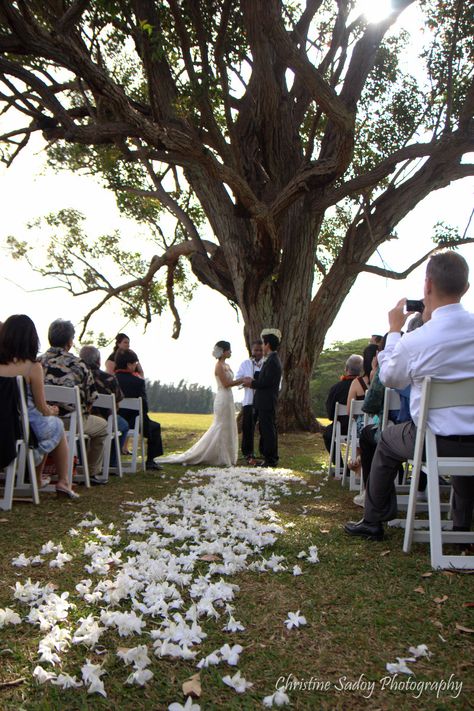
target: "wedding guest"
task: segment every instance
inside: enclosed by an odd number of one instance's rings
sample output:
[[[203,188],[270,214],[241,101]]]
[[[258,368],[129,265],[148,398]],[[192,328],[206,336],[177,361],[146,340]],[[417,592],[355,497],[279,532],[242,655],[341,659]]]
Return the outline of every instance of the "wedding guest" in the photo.
[[[84,433],[89,436],[87,458],[91,484],[95,485],[107,483],[100,479],[103,463],[104,445],[107,435],[107,424],[103,419],[90,413],[98,392],[91,371],[82,360],[70,352],[73,345],[75,330],[72,322],[58,319],[51,323],[48,332],[50,347],[40,358],[44,372],[44,382],[48,384],[70,387],[78,386],[80,391]],[[58,409],[61,417],[68,418],[73,408],[73,405],[61,404]]]
[[[49,405],[45,398],[42,365],[37,359],[39,348],[38,335],[33,321],[26,315],[13,315],[8,318],[0,330],[0,377],[12,378],[21,374],[25,380],[27,385],[27,402],[29,423],[36,439],[34,453],[38,482],[41,487],[41,477],[46,457],[49,453],[55,466],[58,479],[55,487],[57,494],[78,500],[79,496],[70,488],[68,478],[68,447],[62,422],[58,416],[58,407]]]
[[[352,400],[363,401],[371,381],[371,375],[375,371],[377,364],[376,356],[378,349],[377,344],[371,343],[364,349],[363,356],[363,373],[352,381],[349,391],[346,405],[348,413],[350,411]],[[354,460],[349,460],[348,464],[349,468],[359,476],[361,467],[360,452],[358,447],[356,456]],[[357,437],[359,437],[364,423],[364,415],[360,414],[355,416],[357,432]]]
[[[346,405],[348,396],[352,381],[360,375],[364,361],[360,355],[353,354],[346,360],[344,375],[334,384],[330,388],[326,401],[326,410],[328,419],[332,422],[323,430],[323,440],[327,451],[330,452],[331,442],[334,424],[335,409],[336,403]],[[341,416],[339,419],[341,426],[341,434],[347,435],[348,427],[348,416]],[[335,452],[333,452],[333,460],[330,464],[335,464]],[[340,465],[342,468],[343,464],[341,459]]]
[[[356,495],[353,500],[356,505],[364,507],[365,501],[365,491],[372,462],[381,433],[381,425],[383,413],[385,393],[386,389],[379,377],[380,369],[378,365],[378,356],[376,356],[377,362],[376,372],[371,379],[370,386],[365,396],[363,410],[374,417],[373,422],[362,429],[359,439],[360,459],[364,484],[364,491]],[[395,423],[403,423],[411,420],[409,407],[410,385],[402,389],[396,389],[400,398],[400,410],[389,411],[388,420]],[[425,498],[424,494],[427,484],[426,473],[420,472],[418,491],[418,498]],[[407,332],[410,332],[423,325],[421,314],[418,313],[408,324]],[[379,353],[385,349],[386,334],[379,346]],[[399,472],[402,477],[404,469],[403,465],[399,468]]]
[[[162,466],[154,462],[155,458],[163,454],[163,450],[161,434],[161,425],[148,417],[148,404],[145,383],[144,379],[137,374],[138,357],[135,352],[129,349],[125,350],[118,349],[116,356],[116,365],[115,376],[126,399],[142,397],[144,435],[147,440],[147,449],[146,470],[161,470]],[[136,412],[128,409],[119,409],[119,415],[128,421],[129,427],[134,427]]]
[[[349,412],[352,400],[363,400],[370,383],[371,374],[374,367],[374,361],[379,347],[375,344],[369,344],[364,350],[362,358],[363,362],[363,370],[362,374],[358,376],[351,382],[349,390],[346,404],[348,412]],[[358,425],[358,435],[362,427]]]
[[[257,379],[248,376],[243,378],[243,386],[252,388],[255,392],[254,403],[260,431],[260,452],[263,457],[263,461],[259,466],[270,467],[276,467],[279,459],[278,450],[278,437],[276,421],[276,409],[280,385],[282,369],[280,360],[277,351],[280,343],[281,335],[280,331],[276,329],[264,329],[261,334],[263,342],[263,350],[265,361]]]
[[[385,429],[376,448],[369,475],[363,520],[356,523],[348,522],[344,528],[349,535],[379,540],[383,537],[383,523],[397,517],[397,501],[394,483],[400,464],[413,456],[421,399],[422,384],[425,376],[434,376],[438,379],[447,381],[474,377],[474,359],[465,356],[474,352],[474,314],[467,312],[459,302],[469,287],[468,276],[469,270],[466,260],[455,252],[446,251],[434,255],[427,264],[424,291],[423,327],[408,333],[402,338],[400,333],[410,313],[405,313],[406,298],[401,299],[389,313],[389,331],[385,348],[379,355],[380,379],[388,387],[402,388],[411,384],[410,407],[412,421],[394,425]],[[463,406],[428,411],[428,425],[437,438],[439,456],[474,456],[474,406]],[[474,478],[453,476],[453,530],[470,530],[474,506]]]
[[[244,388],[244,396],[242,406],[242,436],[241,449],[243,456],[247,461],[249,465],[255,465],[254,444],[254,434],[256,422],[254,404],[254,392],[252,388]],[[251,343],[251,356],[242,362],[237,373],[236,378],[250,377],[253,379],[257,379],[263,364],[263,342],[260,338]]]
[[[79,357],[87,364],[92,373],[98,393],[107,394],[113,394],[115,398],[117,410],[121,401],[124,397],[116,377],[100,369],[100,351],[94,346],[88,345],[82,347],[79,353]],[[117,424],[120,434],[119,440],[121,452],[127,455],[126,445],[129,428],[129,424],[126,419],[117,414]],[[91,413],[108,420],[110,412],[103,408],[93,407]],[[117,466],[115,447],[112,447],[111,453],[110,466],[113,467]]]
[[[116,367],[115,359],[118,352],[128,350],[130,349],[130,338],[124,333],[118,333],[115,339],[115,344],[112,352],[105,361],[105,368],[106,372],[112,375],[115,373]],[[141,377],[144,378],[144,372],[139,362],[138,361],[135,372]]]

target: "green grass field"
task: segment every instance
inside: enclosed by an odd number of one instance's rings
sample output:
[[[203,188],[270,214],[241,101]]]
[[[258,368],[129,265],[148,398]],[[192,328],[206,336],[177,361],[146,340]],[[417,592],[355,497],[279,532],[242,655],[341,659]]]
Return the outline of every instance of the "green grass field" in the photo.
[[[276,510],[283,524],[292,524],[270,550],[285,557],[294,565],[298,552],[312,544],[318,546],[320,564],[304,566],[304,575],[244,572],[227,580],[240,586],[233,614],[247,629],[225,637],[221,629],[223,620],[202,622],[209,636],[202,645],[203,656],[227,641],[244,647],[238,669],[255,685],[242,696],[222,684],[221,677],[237,669],[214,667],[201,670],[201,709],[238,711],[264,708],[261,699],[274,691],[278,679],[306,682],[307,688],[288,689],[292,709],[344,711],[361,709],[397,711],[408,709],[432,711],[474,708],[474,577],[468,574],[430,571],[428,546],[416,545],[410,557],[402,554],[402,531],[392,529],[380,544],[346,538],[341,524],[362,514],[352,503],[352,494],[331,479],[321,490],[322,499],[315,496],[323,475],[314,473],[327,463],[321,436],[307,433],[281,436],[281,465],[293,469],[306,483],[301,494],[294,493],[282,499]],[[59,501],[52,495],[43,495],[40,507],[18,502],[11,513],[0,513],[1,550],[0,606],[26,611],[12,599],[12,586],[30,576],[34,580],[54,582],[58,592],[69,590],[77,608],[70,613],[72,623],[91,610],[75,593],[75,585],[85,576],[83,550],[86,533],[72,539],[66,532],[92,510],[105,524],[114,523],[120,528],[125,516],[121,502],[151,497],[160,498],[175,490],[185,468],[167,466],[165,479],[151,472],[112,480],[108,486],[82,490],[78,503]],[[197,671],[193,662],[153,658],[154,679],[146,688],[124,687],[124,669],[115,656],[115,648],[149,642],[149,637],[122,639],[110,631],[100,640],[102,654],[74,646],[64,656],[64,669],[77,676],[86,656],[108,669],[104,680],[108,697],[88,696],[84,689],[62,691],[51,685],[38,686],[31,677],[38,658],[38,641],[45,633],[28,623],[0,628],[0,711],[34,710],[41,711],[101,709],[163,711],[173,701],[184,703],[180,684]],[[166,451],[187,447],[208,427],[211,416],[159,414]],[[408,646],[426,644],[433,655],[412,665],[421,692],[387,687],[385,664],[408,655]],[[12,567],[10,558],[21,553],[33,556],[48,539],[61,543],[75,558],[61,570],[44,567],[23,569]],[[288,612],[300,609],[309,625],[289,632],[282,624]],[[457,699],[455,693],[426,688],[427,683],[463,684]],[[404,674],[396,682],[407,682]],[[158,626],[157,619],[148,627]]]

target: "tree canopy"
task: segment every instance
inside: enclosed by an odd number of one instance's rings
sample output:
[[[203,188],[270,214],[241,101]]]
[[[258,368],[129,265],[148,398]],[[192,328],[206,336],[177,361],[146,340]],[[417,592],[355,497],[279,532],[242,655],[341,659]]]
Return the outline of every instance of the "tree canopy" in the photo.
[[[309,378],[328,329],[359,273],[367,271],[401,279],[422,262],[427,254],[398,273],[367,264],[371,256],[384,241],[396,238],[396,225],[430,192],[474,173],[465,157],[473,148],[473,41],[471,7],[466,0],[392,0],[392,11],[378,22],[369,22],[353,0],[19,0],[0,0],[0,101],[15,125],[3,133],[2,159],[9,165],[37,131],[43,133],[51,165],[87,171],[99,177],[114,192],[123,213],[149,225],[157,244],[157,255],[146,263],[138,249],[124,250],[117,235],[105,236],[99,244],[88,246],[82,236],[80,216],[67,211],[47,218],[52,229],[66,231],[50,249],[46,273],[56,273],[73,293],[97,292],[97,309],[112,298],[120,298],[128,315],[150,319],[168,303],[175,317],[175,337],[181,326],[174,293],[189,295],[186,262],[199,281],[218,291],[241,310],[248,342],[266,325],[278,326],[283,333],[283,424],[310,427]],[[441,225],[433,235],[436,246],[452,246],[473,240]],[[402,30],[398,18],[409,6],[419,8],[422,27]],[[119,278],[110,279],[98,262],[106,254],[119,266]],[[16,252],[28,252],[28,245],[13,242]],[[173,226],[162,219],[172,214]]]

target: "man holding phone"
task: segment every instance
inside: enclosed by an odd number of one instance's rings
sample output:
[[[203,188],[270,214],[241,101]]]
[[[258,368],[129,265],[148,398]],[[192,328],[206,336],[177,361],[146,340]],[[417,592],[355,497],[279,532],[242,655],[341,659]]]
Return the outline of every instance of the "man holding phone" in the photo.
[[[474,377],[474,314],[467,312],[459,302],[469,287],[467,261],[457,253],[447,251],[433,255],[427,265],[424,292],[423,327],[409,333],[402,338],[400,332],[412,311],[406,310],[407,300],[402,298],[389,313],[389,330],[385,350],[379,353],[380,379],[388,387],[403,388],[411,384],[410,405],[412,421],[392,426],[384,430],[374,456],[368,480],[364,517],[359,523],[347,523],[344,530],[350,535],[379,540],[383,537],[383,522],[397,517],[397,504],[394,483],[400,463],[413,456],[423,379],[428,375],[445,381]],[[474,406],[447,408],[441,412],[430,411],[428,424],[437,437],[439,455],[444,456],[474,456]],[[474,506],[474,478],[453,477],[453,530],[470,530]]]

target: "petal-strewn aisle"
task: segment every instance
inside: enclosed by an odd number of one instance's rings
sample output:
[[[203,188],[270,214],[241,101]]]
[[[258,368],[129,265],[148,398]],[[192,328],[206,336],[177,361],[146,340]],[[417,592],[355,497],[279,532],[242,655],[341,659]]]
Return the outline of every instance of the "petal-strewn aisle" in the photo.
[[[106,697],[110,655],[122,666],[123,684],[143,686],[154,683],[155,677],[160,675],[160,660],[166,657],[196,663],[196,673],[187,689],[177,689],[177,699],[162,700],[173,709],[199,709],[199,702],[187,699],[185,694],[200,695],[200,671],[211,666],[219,667],[223,686],[241,695],[254,685],[237,668],[247,646],[252,643],[239,616],[239,586],[231,581],[233,576],[244,571],[256,574],[287,571],[291,575],[303,575],[305,566],[319,563],[317,548],[313,545],[292,560],[272,553],[272,545],[286,532],[273,508],[284,496],[293,494],[302,481],[289,470],[268,470],[231,467],[227,469],[210,468],[186,472],[174,493],[162,499],[148,498],[142,501],[127,501],[122,505],[127,514],[121,529],[89,512],[69,533],[69,537],[82,542],[83,576],[70,589],[61,591],[50,583],[42,584],[34,579],[34,566],[64,567],[73,560],[66,542],[47,541],[40,546],[37,555],[28,557],[20,552],[12,561],[13,565],[28,572],[29,577],[14,586],[12,607],[0,612],[0,626],[25,623],[38,626],[43,634],[39,643],[36,662],[31,672],[39,684],[51,684],[64,689],[79,689]],[[222,631],[222,646],[215,648],[205,645],[209,620],[217,621]],[[287,704],[289,699],[283,690],[268,689],[268,695],[261,700],[265,706]],[[299,610],[289,610],[287,619],[280,622],[296,631],[308,622]],[[71,654],[74,648],[81,651],[81,663],[77,663],[77,653]]]

